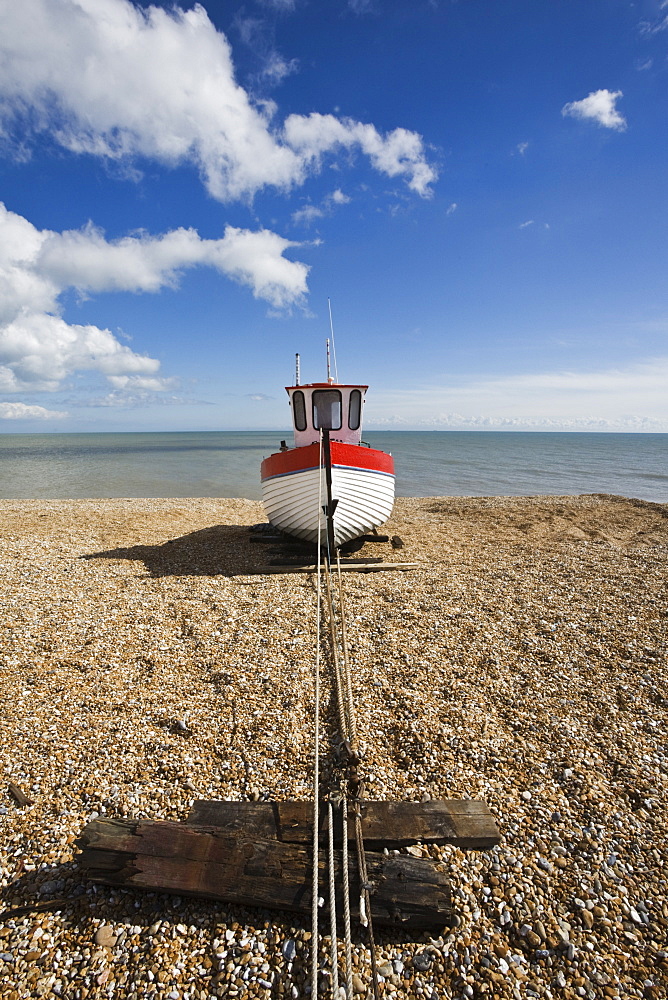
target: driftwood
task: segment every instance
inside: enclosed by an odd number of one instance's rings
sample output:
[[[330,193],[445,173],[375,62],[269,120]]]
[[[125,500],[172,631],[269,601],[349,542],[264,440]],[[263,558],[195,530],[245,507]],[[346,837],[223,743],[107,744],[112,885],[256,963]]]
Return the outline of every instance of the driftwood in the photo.
[[[362,829],[365,845],[372,848],[396,848],[417,843],[452,844],[464,849],[488,849],[499,843],[500,838],[494,819],[485,802],[478,800],[447,800],[426,802],[368,801],[362,803]],[[194,802],[186,823],[202,827],[215,827],[217,831],[232,834],[242,833],[289,843],[310,843],[312,838],[313,804],[301,801],[263,802],[236,802],[200,800]],[[325,838],[326,810],[322,805],[320,811],[321,843]],[[354,839],[354,820],[349,817],[348,840]],[[340,844],[342,831],[337,828],[336,842]]]
[[[166,821],[126,821],[98,819],[86,825],[77,844],[82,851],[80,866],[97,882],[222,900],[232,904],[297,911],[306,917],[311,907],[311,851],[306,845],[285,843],[239,832],[231,833]],[[368,877],[373,886],[371,902],[374,919],[377,923],[421,929],[444,927],[451,919],[450,888],[442,867],[433,860],[366,851]],[[354,854],[350,855],[352,915],[358,917],[359,881]],[[325,851],[319,851],[320,895],[326,900],[328,883]],[[341,853],[336,850],[337,885],[340,881]],[[340,914],[343,899],[337,898]]]
[[[19,786],[14,783],[10,782],[8,786],[8,789],[10,793],[20,807],[32,804],[32,800],[27,796]]]

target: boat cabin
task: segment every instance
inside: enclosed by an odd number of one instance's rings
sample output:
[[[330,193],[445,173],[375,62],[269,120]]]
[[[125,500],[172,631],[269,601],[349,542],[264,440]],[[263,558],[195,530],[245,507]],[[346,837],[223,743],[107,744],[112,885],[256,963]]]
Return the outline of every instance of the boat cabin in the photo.
[[[289,395],[293,422],[295,446],[300,447],[319,442],[321,429],[329,429],[331,440],[349,444],[360,445],[362,430],[362,413],[367,385],[346,385],[330,382],[301,385],[285,388]]]

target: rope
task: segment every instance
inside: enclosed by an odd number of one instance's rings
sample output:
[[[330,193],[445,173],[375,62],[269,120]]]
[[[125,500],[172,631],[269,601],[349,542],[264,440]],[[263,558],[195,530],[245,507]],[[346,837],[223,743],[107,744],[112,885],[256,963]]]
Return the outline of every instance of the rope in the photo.
[[[353,979],[348,836],[348,799],[353,802],[355,835],[360,892],[360,920],[368,931],[374,1000],[381,1000],[376,957],[376,949],[371,912],[371,885],[368,879],[360,810],[360,780],[357,773],[357,728],[352,687],[352,677],[345,622],[344,594],[339,551],[331,552],[328,529],[324,566],[326,602],[330,620],[331,646],[340,734],[348,756],[348,781],[342,800],[343,833],[341,867],[345,945],[346,999],[353,1000]],[[321,521],[322,495],[323,435],[320,431],[318,527],[318,573],[317,580],[318,606],[315,692],[316,696],[315,735],[313,858],[311,984],[311,1000],[317,998],[318,945],[319,760],[320,688],[320,654],[322,599]],[[333,1000],[339,1000],[338,942],[336,920],[336,900],[333,801],[328,801],[328,850],[329,906],[331,953],[331,988]],[[334,554],[336,558],[338,582],[338,621],[340,640],[339,646],[331,570]]]
[[[339,664],[338,646],[332,598],[331,575],[328,565],[325,572],[326,588],[326,596],[330,620],[330,628],[331,644],[336,690],[336,696],[339,725],[342,740],[349,739],[349,727],[343,696],[341,672]]]
[[[318,526],[317,538],[318,544],[317,593],[316,653],[314,685],[315,708],[314,715],[314,761],[313,792],[314,804],[313,808],[312,907],[311,917],[312,927],[311,962],[311,997],[315,1000],[318,995],[318,961],[319,941],[318,932],[319,872],[319,786],[320,782],[319,763],[320,719],[320,658],[321,636],[321,568],[320,553],[321,531],[322,469],[322,431],[320,435]]]
[[[344,674],[348,712],[348,738],[353,749],[355,749],[357,740],[356,721],[353,696],[351,672],[346,633],[342,575],[339,551],[337,551],[337,563],[340,619],[344,667]]]
[[[332,997],[338,1000],[338,948],[336,918],[336,897],[334,843],[334,824],[333,805],[330,799],[328,803],[328,856],[329,878],[329,896],[331,959],[331,983]]]
[[[347,798],[344,794],[342,801],[342,824],[343,828],[342,849],[342,867],[344,920],[346,989],[348,1000],[352,1000],[354,993],[353,987],[351,922],[350,907],[349,872],[348,843],[348,807]]]
[[[370,885],[368,879],[359,806],[358,804],[355,811],[355,828],[359,879],[360,877],[360,915],[362,923],[365,924],[369,938],[372,973],[372,981],[374,1000],[381,1000],[377,966],[375,940],[371,915],[370,894]]]
[[[348,794],[353,794],[355,799],[354,815],[355,819],[355,831],[360,889],[360,918],[368,933],[371,959],[373,992],[375,1000],[380,1000],[380,987],[378,976],[375,941],[371,910],[370,887],[367,871],[359,804],[360,786],[357,771],[358,758],[356,753],[357,731],[352,685],[352,679],[345,624],[345,612],[340,557],[337,549],[337,565],[340,625],[343,656],[345,691],[347,703],[348,727],[347,739],[353,752],[349,774],[353,788],[349,788]],[[347,820],[344,820],[344,841],[347,847]],[[348,880],[347,859],[344,879]]]

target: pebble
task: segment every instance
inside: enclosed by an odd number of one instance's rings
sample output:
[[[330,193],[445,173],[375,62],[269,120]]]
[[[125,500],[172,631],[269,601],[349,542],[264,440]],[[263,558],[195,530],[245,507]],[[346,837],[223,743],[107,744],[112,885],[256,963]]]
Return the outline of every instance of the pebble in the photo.
[[[95,943],[101,946],[111,948],[117,943],[117,936],[112,926],[106,924],[99,927],[94,936]]]
[[[419,952],[413,957],[412,964],[415,969],[422,972],[426,971],[431,967],[432,961],[432,956],[427,952]]]
[[[296,957],[296,943],[293,939],[289,939],[284,942],[282,950],[283,956],[286,960],[291,961]]]
[[[544,498],[400,498],[387,530],[401,535],[407,558],[423,564],[412,573],[345,576],[355,694],[370,799],[485,798],[504,836],[498,848],[484,852],[423,848],[449,870],[455,906],[454,926],[423,935],[375,928],[384,995],[398,1000],[466,997],[660,1000],[668,994],[668,900],[661,876],[668,864],[664,830],[668,797],[665,581],[668,571],[668,507],[599,496]],[[218,903],[90,885],[77,872],[74,840],[91,815],[184,820],[194,796],[262,801],[310,797],[314,595],[310,578],[246,575],[244,571],[266,558],[262,545],[248,545],[240,528],[263,518],[253,501],[209,500],[0,501],[0,680],[3,692],[2,773],[29,793],[34,804],[18,810],[5,792],[1,815],[0,868],[4,907],[63,898],[56,909],[0,921],[1,1000],[38,997],[190,1000],[308,998],[311,936],[298,918]],[[371,992],[369,952],[361,938],[354,943],[356,993]],[[328,943],[320,951],[323,991],[328,983]]]

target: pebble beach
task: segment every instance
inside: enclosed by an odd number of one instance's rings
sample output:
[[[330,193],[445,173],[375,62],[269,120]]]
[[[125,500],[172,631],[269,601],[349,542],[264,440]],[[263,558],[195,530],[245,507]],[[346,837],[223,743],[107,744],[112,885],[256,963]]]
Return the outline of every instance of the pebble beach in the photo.
[[[385,531],[404,540],[402,549],[367,544],[361,554],[419,563],[413,571],[345,575],[348,635],[367,796],[374,799],[485,799],[496,819],[502,843],[485,853],[435,846],[410,848],[440,861],[450,875],[455,924],[426,935],[377,928],[377,953],[383,996],[395,998],[664,998],[668,993],[668,693],[668,505],[598,494],[579,496],[398,499]],[[314,575],[261,574],[268,546],[250,543],[249,526],[265,520],[261,503],[231,499],[0,500],[2,784],[0,791],[0,999],[37,997],[196,1000],[309,996],[310,927],[294,915],[91,884],[78,867],[76,841],[86,823],[98,816],[185,820],[194,799],[273,800],[311,798],[316,595]],[[356,995],[371,996],[369,951],[360,932],[354,950]],[[327,948],[322,949],[321,996],[329,996]],[[324,746],[337,725],[326,709]],[[20,805],[10,783],[29,800]]]

